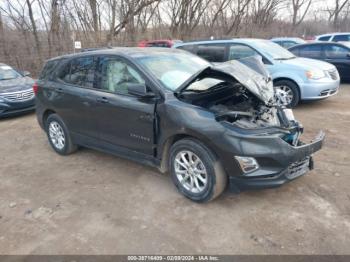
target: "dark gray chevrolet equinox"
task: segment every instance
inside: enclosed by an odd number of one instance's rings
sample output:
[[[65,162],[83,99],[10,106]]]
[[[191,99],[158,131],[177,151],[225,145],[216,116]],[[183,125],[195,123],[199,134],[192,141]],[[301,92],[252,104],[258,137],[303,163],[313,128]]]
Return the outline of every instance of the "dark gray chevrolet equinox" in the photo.
[[[46,132],[52,148],[59,154],[66,155],[73,152],[80,146],[97,149],[159,168],[161,172],[170,172],[174,183],[181,193],[192,200],[200,202],[209,201],[221,194],[228,184],[230,189],[236,193],[242,190],[274,187],[279,186],[304,174],[313,167],[312,154],[321,148],[324,137],[323,131],[309,144],[303,143],[300,139],[303,128],[294,118],[291,109],[286,109],[283,105],[283,93],[275,93],[271,80],[263,71],[258,59],[246,63],[236,61],[213,65],[198,57],[180,50],[175,50],[152,48],[114,48],[58,57],[47,61],[38,81],[33,87],[36,97],[36,110],[39,123]]]

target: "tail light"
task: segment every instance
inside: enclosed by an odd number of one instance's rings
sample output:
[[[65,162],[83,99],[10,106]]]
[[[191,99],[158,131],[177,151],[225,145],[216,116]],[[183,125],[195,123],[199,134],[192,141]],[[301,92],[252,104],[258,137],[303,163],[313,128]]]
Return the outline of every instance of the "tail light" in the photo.
[[[33,89],[34,94],[37,95],[39,87],[37,83],[34,83],[32,87]]]

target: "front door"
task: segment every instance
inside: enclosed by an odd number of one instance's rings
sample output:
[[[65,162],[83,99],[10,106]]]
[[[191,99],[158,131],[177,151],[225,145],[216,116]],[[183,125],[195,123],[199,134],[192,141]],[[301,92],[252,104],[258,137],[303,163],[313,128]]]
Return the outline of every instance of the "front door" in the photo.
[[[123,58],[116,56],[103,56],[99,58],[96,76],[98,80],[97,88],[98,92],[97,105],[95,109],[98,116],[98,124],[100,139],[112,145],[119,146],[141,153],[153,155],[154,131],[154,122],[155,98],[144,99],[128,94],[127,87],[127,83],[145,83],[145,77],[136,68]]]

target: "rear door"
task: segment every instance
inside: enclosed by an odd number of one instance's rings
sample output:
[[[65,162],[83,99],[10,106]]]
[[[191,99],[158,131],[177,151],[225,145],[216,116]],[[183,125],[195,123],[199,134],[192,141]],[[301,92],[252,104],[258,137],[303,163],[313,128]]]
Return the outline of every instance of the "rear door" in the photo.
[[[51,102],[58,115],[62,117],[70,132],[86,136],[97,137],[98,135],[96,131],[96,120],[93,113],[96,103],[96,99],[91,93],[94,83],[95,56],[85,56],[83,57],[78,57],[66,62],[63,66],[61,66],[55,81],[50,84],[49,89],[49,93],[46,94]]]
[[[326,61],[335,65],[342,79],[350,79],[350,60],[349,53],[350,50],[344,46],[337,44],[329,44],[324,47],[324,50]]]
[[[124,58],[112,55],[114,56],[103,56],[99,57],[97,71],[98,85],[97,83],[98,102],[95,109],[98,120],[98,126],[100,138],[105,142],[115,146],[119,146],[141,153],[151,155],[153,154],[154,133],[154,124],[155,98],[144,99],[128,94],[127,87],[127,83],[143,83],[148,84],[146,78],[137,68]]]

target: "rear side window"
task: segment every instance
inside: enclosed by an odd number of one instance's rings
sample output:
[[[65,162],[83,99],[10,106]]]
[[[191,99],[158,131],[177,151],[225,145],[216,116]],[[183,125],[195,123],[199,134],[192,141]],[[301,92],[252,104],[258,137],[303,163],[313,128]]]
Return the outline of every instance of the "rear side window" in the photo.
[[[309,46],[305,46],[300,48],[299,51],[299,55],[303,57],[316,58],[317,58],[321,57],[322,49],[321,45],[311,45]]]
[[[335,35],[333,39],[334,42],[345,41],[350,41],[350,35]]]
[[[51,78],[54,72],[54,70],[59,62],[61,60],[54,60],[46,62],[46,63],[44,67],[39,76],[39,78],[40,80],[49,79]]]
[[[229,55],[229,60],[237,60],[248,57],[259,55],[255,50],[248,46],[239,44],[235,44],[230,46]]]
[[[318,41],[327,41],[332,37],[330,36],[325,36],[318,38]]]
[[[226,45],[224,44],[206,44],[204,45],[198,45],[197,48],[197,55],[211,62],[223,62],[227,59],[225,59],[226,49]]]
[[[64,66],[60,72],[58,76],[58,78],[65,82],[69,84],[80,86],[82,87],[93,88],[94,82],[94,71],[95,67],[94,58],[92,57],[80,57],[82,58],[78,58],[74,59]]]

